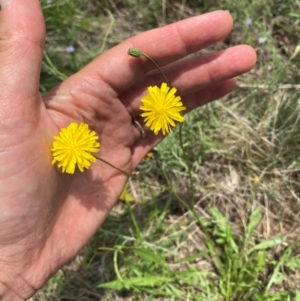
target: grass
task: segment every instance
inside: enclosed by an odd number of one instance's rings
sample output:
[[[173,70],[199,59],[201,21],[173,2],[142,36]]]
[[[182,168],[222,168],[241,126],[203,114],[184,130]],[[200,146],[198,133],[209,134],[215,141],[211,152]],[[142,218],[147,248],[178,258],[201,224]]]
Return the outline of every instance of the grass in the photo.
[[[171,185],[172,189],[151,187],[130,179],[129,187],[137,202],[131,203],[118,203],[104,224],[87,247],[75,260],[57,273],[42,291],[38,292],[31,300],[210,300],[243,301],[300,300],[300,245],[298,241],[300,225],[300,162],[299,157],[300,131],[299,40],[300,25],[299,2],[290,0],[285,1],[255,0],[188,1],[140,0],[136,1],[98,0],[84,1],[54,0],[51,5],[42,2],[47,24],[47,39],[41,81],[41,91],[45,92],[65,78],[77,71],[99,54],[133,34],[187,17],[217,9],[228,9],[234,17],[235,26],[231,35],[222,42],[206,51],[211,51],[246,42],[256,48],[259,60],[254,70],[240,78],[236,90],[224,99],[199,109],[189,115],[182,129],[184,145],[188,159],[186,163],[179,142],[179,132],[175,131],[154,150],[152,159],[143,161],[138,168],[144,180],[162,187]],[[194,203],[192,198],[188,165],[191,169],[194,192]],[[71,45],[76,49],[73,53],[66,53],[65,48]],[[247,26],[245,22],[251,18],[253,23]],[[265,38],[264,43],[259,43],[258,38]]]

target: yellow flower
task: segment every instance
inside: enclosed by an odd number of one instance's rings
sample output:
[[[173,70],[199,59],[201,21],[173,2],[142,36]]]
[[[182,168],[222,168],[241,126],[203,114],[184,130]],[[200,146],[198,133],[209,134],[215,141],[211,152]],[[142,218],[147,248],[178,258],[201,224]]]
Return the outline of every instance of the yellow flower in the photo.
[[[256,176],[255,175],[252,179],[253,183],[256,184],[260,181],[260,177]]]
[[[146,160],[149,160],[153,158],[153,153],[152,152],[148,152],[145,157]]]
[[[184,107],[180,96],[175,96],[177,89],[168,87],[167,83],[162,83],[161,87],[153,86],[148,87],[148,94],[142,98],[142,106],[140,106],[140,109],[145,112],[140,115],[145,118],[144,120],[147,127],[150,127],[156,136],[161,129],[163,134],[164,136],[171,131],[171,126],[175,127],[175,121],[179,122],[183,122],[184,118],[180,112],[186,110],[186,107]]]
[[[127,182],[119,198],[121,200],[127,202],[134,202],[135,200],[131,193],[129,192],[128,188],[128,184]]]
[[[66,128],[62,128],[58,136],[55,136],[51,151],[52,151],[53,155],[53,159],[52,163],[53,165],[58,161],[58,167],[62,167],[62,172],[73,174],[75,171],[76,164],[81,172],[83,172],[84,168],[89,169],[91,165],[91,162],[95,162],[96,158],[90,153],[97,153],[100,148],[100,144],[96,132],[90,131],[87,124],[83,123],[78,124],[76,123],[72,123]]]

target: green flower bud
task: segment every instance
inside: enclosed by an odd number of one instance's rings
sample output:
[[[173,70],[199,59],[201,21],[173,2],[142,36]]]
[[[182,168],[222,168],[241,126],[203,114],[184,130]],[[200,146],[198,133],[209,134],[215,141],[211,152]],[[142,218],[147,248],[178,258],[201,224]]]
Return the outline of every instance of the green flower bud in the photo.
[[[144,55],[142,51],[136,48],[129,48],[128,50],[128,54],[134,57],[139,57],[144,56]]]

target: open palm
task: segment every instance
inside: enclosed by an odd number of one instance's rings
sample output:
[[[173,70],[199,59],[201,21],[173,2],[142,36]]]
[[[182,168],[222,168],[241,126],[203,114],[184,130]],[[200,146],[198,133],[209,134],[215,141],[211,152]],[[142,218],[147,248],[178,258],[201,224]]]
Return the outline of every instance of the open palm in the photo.
[[[1,119],[0,126],[0,257],[1,264],[0,277],[0,293],[9,300],[29,297],[84,246],[104,220],[120,194],[127,179],[122,173],[99,161],[92,165],[91,169],[82,173],[78,171],[73,175],[64,174],[55,166],[51,165],[51,146],[54,136],[71,122],[85,122],[99,135],[101,145],[100,156],[121,169],[131,172],[150,149],[163,139],[160,135],[156,136],[146,130],[146,137],[142,138],[139,131],[132,122],[132,118],[139,115],[140,100],[149,85],[159,85],[163,81],[149,60],[129,57],[126,51],[131,47],[140,48],[162,66],[172,86],[176,87],[188,111],[225,95],[234,88],[236,76],[249,70],[255,63],[255,52],[249,46],[237,46],[223,51],[181,60],[188,55],[223,39],[232,30],[232,20],[228,12],[220,11],[192,18],[158,29],[146,32],[130,39],[103,54],[79,72],[56,87],[43,99],[38,91],[44,39],[44,21],[38,0],[14,0],[10,6],[4,7],[0,14],[0,77],[1,81],[0,92]]]

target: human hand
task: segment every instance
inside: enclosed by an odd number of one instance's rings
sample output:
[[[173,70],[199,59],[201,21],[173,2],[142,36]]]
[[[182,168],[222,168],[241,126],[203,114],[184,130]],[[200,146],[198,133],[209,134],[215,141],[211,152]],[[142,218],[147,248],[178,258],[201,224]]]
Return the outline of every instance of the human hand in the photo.
[[[165,66],[164,71],[172,86],[176,87],[188,111],[221,97],[232,91],[235,85],[234,77],[251,69],[256,61],[255,51],[247,46],[238,46],[218,52],[178,61],[188,55],[221,40],[229,34],[232,28],[232,19],[227,11],[219,11],[181,21],[162,28],[149,31],[129,39],[98,57],[93,62],[49,92],[43,100],[39,92],[39,80],[45,35],[44,20],[38,0],[14,0],[9,6],[4,5],[0,15],[0,77],[1,81],[0,94],[1,117],[0,130],[0,259],[1,263],[0,278],[0,299],[10,301],[30,297],[38,289],[84,246],[102,223],[118,198],[128,177],[98,160],[89,170],[71,175],[62,173],[57,167],[51,165],[52,156],[50,151],[54,136],[58,134],[59,130],[73,122],[85,122],[99,135],[101,145],[100,156],[114,165],[131,173],[148,151],[164,138],[147,131],[146,138],[141,138],[140,132],[132,122],[132,118],[139,115],[140,100],[149,85],[159,85],[162,81],[160,74],[156,72],[148,74],[155,67],[145,58],[136,59],[127,55],[127,50],[131,47],[139,48],[149,55],[161,66]]]

